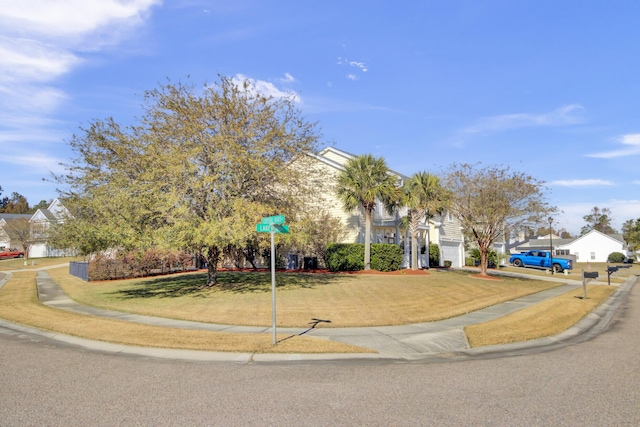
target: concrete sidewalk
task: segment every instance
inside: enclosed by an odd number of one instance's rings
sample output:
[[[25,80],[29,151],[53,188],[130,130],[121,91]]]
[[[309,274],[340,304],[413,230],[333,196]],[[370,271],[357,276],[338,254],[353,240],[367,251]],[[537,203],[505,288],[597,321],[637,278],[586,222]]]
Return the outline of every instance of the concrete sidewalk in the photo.
[[[354,345],[375,350],[378,354],[244,354],[144,348],[104,343],[40,331],[38,333],[60,341],[100,351],[134,354],[155,357],[194,360],[222,360],[244,363],[259,361],[361,359],[377,359],[406,361],[429,360],[449,360],[489,354],[545,347],[575,338],[600,324],[600,330],[604,327],[635,282],[635,277],[630,279],[604,304],[571,329],[557,336],[520,343],[470,349],[463,328],[467,325],[489,321],[576,289],[582,282],[563,278],[548,277],[543,279],[561,282],[561,286],[446,320],[409,325],[351,328],[277,328],[278,334],[305,335]],[[37,274],[38,295],[41,302],[49,306],[84,314],[158,326],[240,333],[272,333],[271,327],[250,327],[193,322],[104,310],[79,304],[69,298],[43,268]],[[37,330],[0,321],[0,326],[18,328],[24,332],[33,333]]]

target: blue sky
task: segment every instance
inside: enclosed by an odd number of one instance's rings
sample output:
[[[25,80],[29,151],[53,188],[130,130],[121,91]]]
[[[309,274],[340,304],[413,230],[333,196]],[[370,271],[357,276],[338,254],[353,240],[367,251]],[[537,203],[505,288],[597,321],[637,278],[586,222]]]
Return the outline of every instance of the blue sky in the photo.
[[[249,78],[267,94],[293,93],[305,117],[319,123],[325,143],[355,154],[371,153],[385,158],[391,168],[406,175],[422,170],[440,173],[454,162],[497,164],[528,173],[547,183],[548,202],[562,210],[555,221],[572,233],[578,233],[593,206],[611,209],[614,229],[627,219],[640,217],[640,56],[638,52],[640,1],[558,1],[364,1],[236,0],[232,1],[0,0],[0,183],[6,195],[21,193],[33,204],[56,197],[56,185],[44,180],[72,155],[66,142],[91,120],[112,117],[122,124],[133,123],[141,113],[142,93],[167,79],[203,83],[217,81],[217,75]]]

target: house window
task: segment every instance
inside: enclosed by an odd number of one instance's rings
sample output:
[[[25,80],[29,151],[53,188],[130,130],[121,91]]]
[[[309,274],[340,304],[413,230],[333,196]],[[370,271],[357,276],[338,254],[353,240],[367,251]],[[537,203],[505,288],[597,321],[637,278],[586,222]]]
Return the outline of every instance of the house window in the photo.
[[[556,255],[569,255],[569,250],[567,249],[560,249],[556,250]]]
[[[591,260],[595,260],[596,259],[596,255],[595,252],[591,252],[590,255]]]

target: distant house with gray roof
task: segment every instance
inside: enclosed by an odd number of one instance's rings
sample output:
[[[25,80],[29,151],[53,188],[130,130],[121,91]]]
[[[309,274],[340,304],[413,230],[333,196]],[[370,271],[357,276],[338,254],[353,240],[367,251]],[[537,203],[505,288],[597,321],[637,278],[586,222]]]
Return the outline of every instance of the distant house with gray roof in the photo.
[[[613,252],[619,252],[627,256],[629,256],[626,244],[621,234],[606,234],[593,230],[577,238],[563,239],[556,235],[536,236],[512,243],[507,248],[510,253],[517,253],[526,252],[532,250],[540,250],[549,251],[552,246],[554,256],[572,258],[577,262],[607,262],[608,256]]]
[[[29,258],[55,257],[73,255],[67,250],[56,249],[50,245],[48,240],[50,227],[54,224],[63,222],[70,217],[70,213],[62,204],[59,199],[55,199],[46,209],[39,209],[30,217],[32,238],[37,241],[31,249],[29,254]]]
[[[30,219],[32,215],[30,214],[16,214],[0,213],[0,249],[9,248],[14,248],[23,249],[20,242],[11,241],[10,237],[4,229],[7,224],[13,220],[20,219]]]

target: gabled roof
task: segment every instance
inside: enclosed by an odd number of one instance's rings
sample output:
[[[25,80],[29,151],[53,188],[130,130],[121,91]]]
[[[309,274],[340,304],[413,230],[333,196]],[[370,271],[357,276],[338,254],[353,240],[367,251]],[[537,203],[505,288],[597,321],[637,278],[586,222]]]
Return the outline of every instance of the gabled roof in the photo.
[[[326,164],[339,170],[344,170],[344,164],[349,160],[357,156],[342,150],[340,150],[334,147],[326,147],[317,154],[309,153],[310,156]],[[390,169],[390,173],[404,180],[409,178],[405,175]],[[343,160],[342,162],[333,160],[327,157],[327,154],[332,154]]]
[[[610,239],[614,241],[623,245],[626,245],[625,241],[621,234],[617,233],[613,234],[605,234],[597,230],[592,230],[587,233],[565,244],[565,245],[572,244],[584,239],[592,234],[596,234],[604,238]]]
[[[516,242],[511,244],[507,245],[507,250],[516,249],[522,251],[526,251],[536,249],[540,249],[542,250],[550,248],[550,247],[553,242],[553,246],[557,248],[561,246],[569,244],[575,240],[574,238],[569,239],[555,238],[551,239],[547,238],[542,238],[534,237],[532,238],[528,238],[523,241]]]
[[[4,219],[5,221],[13,219],[25,218],[28,219],[31,217],[31,214],[14,214],[0,213],[0,219]]]
[[[30,221],[57,221],[65,218],[65,217],[70,215],[68,210],[63,206],[59,199],[55,199],[47,208],[43,209],[39,209],[31,216]]]

